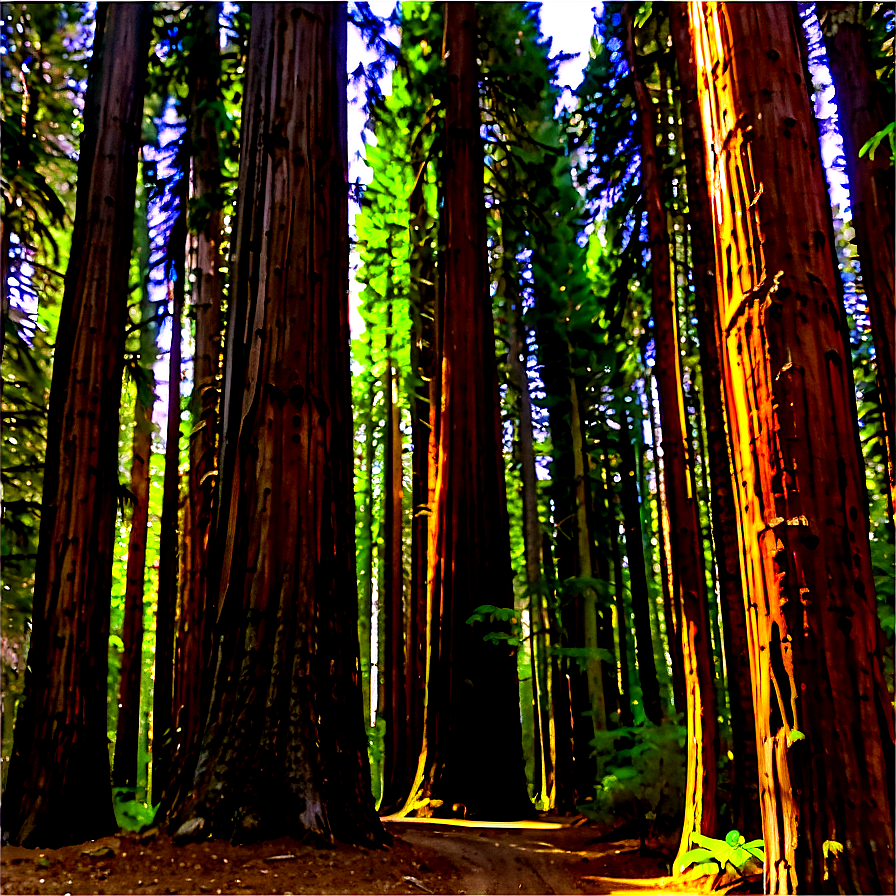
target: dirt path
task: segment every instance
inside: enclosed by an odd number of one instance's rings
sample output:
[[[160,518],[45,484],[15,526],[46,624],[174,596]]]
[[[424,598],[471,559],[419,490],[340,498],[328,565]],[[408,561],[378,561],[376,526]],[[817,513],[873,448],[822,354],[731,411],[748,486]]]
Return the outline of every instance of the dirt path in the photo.
[[[561,820],[504,824],[422,820],[386,823],[395,840],[391,848],[374,850],[341,845],[325,849],[287,838],[239,847],[220,840],[179,846],[157,831],[139,837],[131,834],[55,849],[2,848],[1,865],[0,893],[70,896],[81,894],[138,894],[144,896],[171,894],[208,894],[212,896],[263,894],[358,894],[400,896],[428,894],[568,894],[572,896],[697,892],[664,876],[667,867],[660,857],[641,856],[636,840],[604,842],[595,827]]]
[[[389,822],[389,830],[410,845],[435,851],[454,865],[460,878],[457,893],[476,894],[580,894],[587,896],[615,893],[639,894],[661,892],[688,893],[688,887],[665,877],[665,864],[660,858],[642,858],[636,841],[605,843],[596,841],[594,829],[586,826],[574,827],[566,823],[540,827],[515,826],[479,828],[471,823],[419,824],[408,822]]]

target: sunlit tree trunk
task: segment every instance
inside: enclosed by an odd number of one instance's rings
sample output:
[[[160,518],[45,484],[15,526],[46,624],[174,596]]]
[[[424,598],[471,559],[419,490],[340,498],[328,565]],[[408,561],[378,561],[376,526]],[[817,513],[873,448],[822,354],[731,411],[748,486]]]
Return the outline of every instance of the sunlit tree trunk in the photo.
[[[234,276],[225,370],[224,448],[220,514],[209,552],[219,565],[216,673],[200,761],[191,786],[175,806],[174,821],[181,839],[215,835],[245,840],[312,833],[324,838],[376,845],[386,839],[371,798],[358,666],[349,368],[346,107],[346,5],[341,3],[253,3],[244,104],[238,214],[235,231]]]
[[[208,592],[208,545],[212,523],[215,488],[221,339],[220,324],[222,286],[221,265],[221,172],[217,131],[212,104],[220,98],[219,73],[218,3],[194,4],[196,35],[188,64],[192,202],[194,214],[190,229],[195,231],[192,304],[195,327],[195,347],[193,357],[193,385],[190,403],[192,426],[189,442],[189,471],[187,475],[187,515],[191,524],[185,531],[185,573],[180,588],[175,667],[174,740],[173,754],[177,762],[185,759],[201,732],[203,694],[211,659],[213,611]]]
[[[76,215],[57,340],[49,408],[47,448],[31,639],[24,700],[18,711],[10,770],[3,802],[3,827],[12,842],[29,846],[60,846],[113,833],[117,828],[112,808],[106,722],[108,632],[118,478],[118,428],[138,149],[151,11],[144,3],[100,4],[85,111],[79,165]]]
[[[716,824],[716,764],[718,752],[718,734],[702,546],[696,496],[691,488],[684,406],[682,402],[678,334],[671,278],[671,263],[665,212],[662,204],[657,167],[655,108],[638,71],[631,12],[627,5],[627,55],[634,82],[642,134],[641,175],[646,202],[651,255],[653,315],[656,352],[655,373],[660,401],[665,495],[670,521],[673,599],[680,614],[680,639],[683,659],[688,741],[684,821],[679,855],[691,848],[691,833],[714,836]]]
[[[831,252],[828,199],[799,50],[799,21],[791,4],[691,3],[690,11],[709,183],[713,199],[720,320],[725,346],[722,359],[736,487],[739,538],[747,612],[766,864],[766,893],[893,892],[893,710],[881,674],[878,626],[867,534],[862,510],[863,478],[855,441],[856,411],[846,366],[850,363]]]
[[[719,324],[712,222],[697,92],[697,75],[689,31],[687,3],[676,2],[670,5],[670,25],[679,72],[688,194],[690,233],[706,416],[707,442],[711,484],[712,534],[719,580],[720,601],[724,624],[724,643],[731,718],[732,746],[731,823],[733,827],[748,834],[760,830],[755,736],[744,598],[742,587],[731,467],[726,428],[720,355],[722,340]]]
[[[446,3],[448,97],[446,109],[445,175],[445,211],[446,229],[444,323],[441,329],[441,401],[434,495],[429,535],[429,603],[432,615],[427,661],[427,728],[414,791],[404,810],[432,811],[427,799],[464,807],[467,815],[517,817],[532,810],[526,793],[515,657],[505,646],[483,640],[491,626],[466,624],[476,607],[486,603],[505,608],[513,607],[499,419],[494,337],[487,280],[483,190],[483,152],[480,137],[476,11],[474,3]]]
[[[894,182],[892,162],[886,139],[874,153],[859,157],[861,148],[892,119],[884,85],[877,77],[871,56],[870,35],[860,20],[862,4],[823,2],[817,6],[835,88],[850,191],[850,201],[875,350],[878,375],[877,381],[885,425],[889,472],[889,508],[892,517],[896,500],[896,474],[894,470],[894,451],[896,447],[896,391],[896,368],[894,364],[896,333],[896,311],[894,307]]]

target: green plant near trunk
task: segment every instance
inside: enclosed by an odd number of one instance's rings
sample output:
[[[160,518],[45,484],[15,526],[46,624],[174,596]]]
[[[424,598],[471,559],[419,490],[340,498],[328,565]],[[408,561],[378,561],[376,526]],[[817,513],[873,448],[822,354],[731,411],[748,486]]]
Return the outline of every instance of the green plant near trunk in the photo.
[[[753,870],[761,872],[761,867],[756,867],[757,863],[761,866],[765,861],[763,839],[758,839],[747,842],[745,837],[738,830],[730,830],[723,841],[695,833],[691,836],[692,843],[698,843],[698,847],[685,852],[681,857],[677,869],[682,874],[689,866],[696,865],[697,870],[709,874],[724,871],[729,863],[741,874],[749,873]]]

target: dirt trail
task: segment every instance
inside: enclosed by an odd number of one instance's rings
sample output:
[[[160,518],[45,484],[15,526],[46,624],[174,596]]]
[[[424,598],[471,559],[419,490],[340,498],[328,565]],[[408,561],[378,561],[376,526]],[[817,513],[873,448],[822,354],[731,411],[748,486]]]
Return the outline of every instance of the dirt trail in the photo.
[[[687,888],[663,876],[666,868],[660,859],[640,857],[637,841],[606,843],[595,842],[594,828],[557,824],[534,827],[516,826],[479,828],[472,823],[421,824],[395,821],[388,824],[389,831],[412,846],[433,850],[457,867],[460,878],[457,894],[584,894],[594,896],[599,894],[622,893],[688,892]]]

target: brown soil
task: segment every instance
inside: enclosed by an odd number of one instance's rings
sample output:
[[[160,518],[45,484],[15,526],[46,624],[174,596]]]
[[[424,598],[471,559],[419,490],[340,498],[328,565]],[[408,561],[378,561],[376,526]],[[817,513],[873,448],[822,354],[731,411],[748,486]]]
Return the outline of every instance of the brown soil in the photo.
[[[249,846],[234,846],[223,840],[177,846],[167,836],[123,834],[85,844],[55,849],[3,848],[1,893],[6,894],[284,894],[590,894],[696,893],[695,884],[665,877],[666,863],[662,857],[641,857],[637,841],[600,842],[597,829],[587,825],[554,824],[550,828],[525,826],[480,827],[467,823],[422,824],[389,821],[388,828],[395,838],[390,849],[374,850],[344,846],[322,849],[287,838]]]

